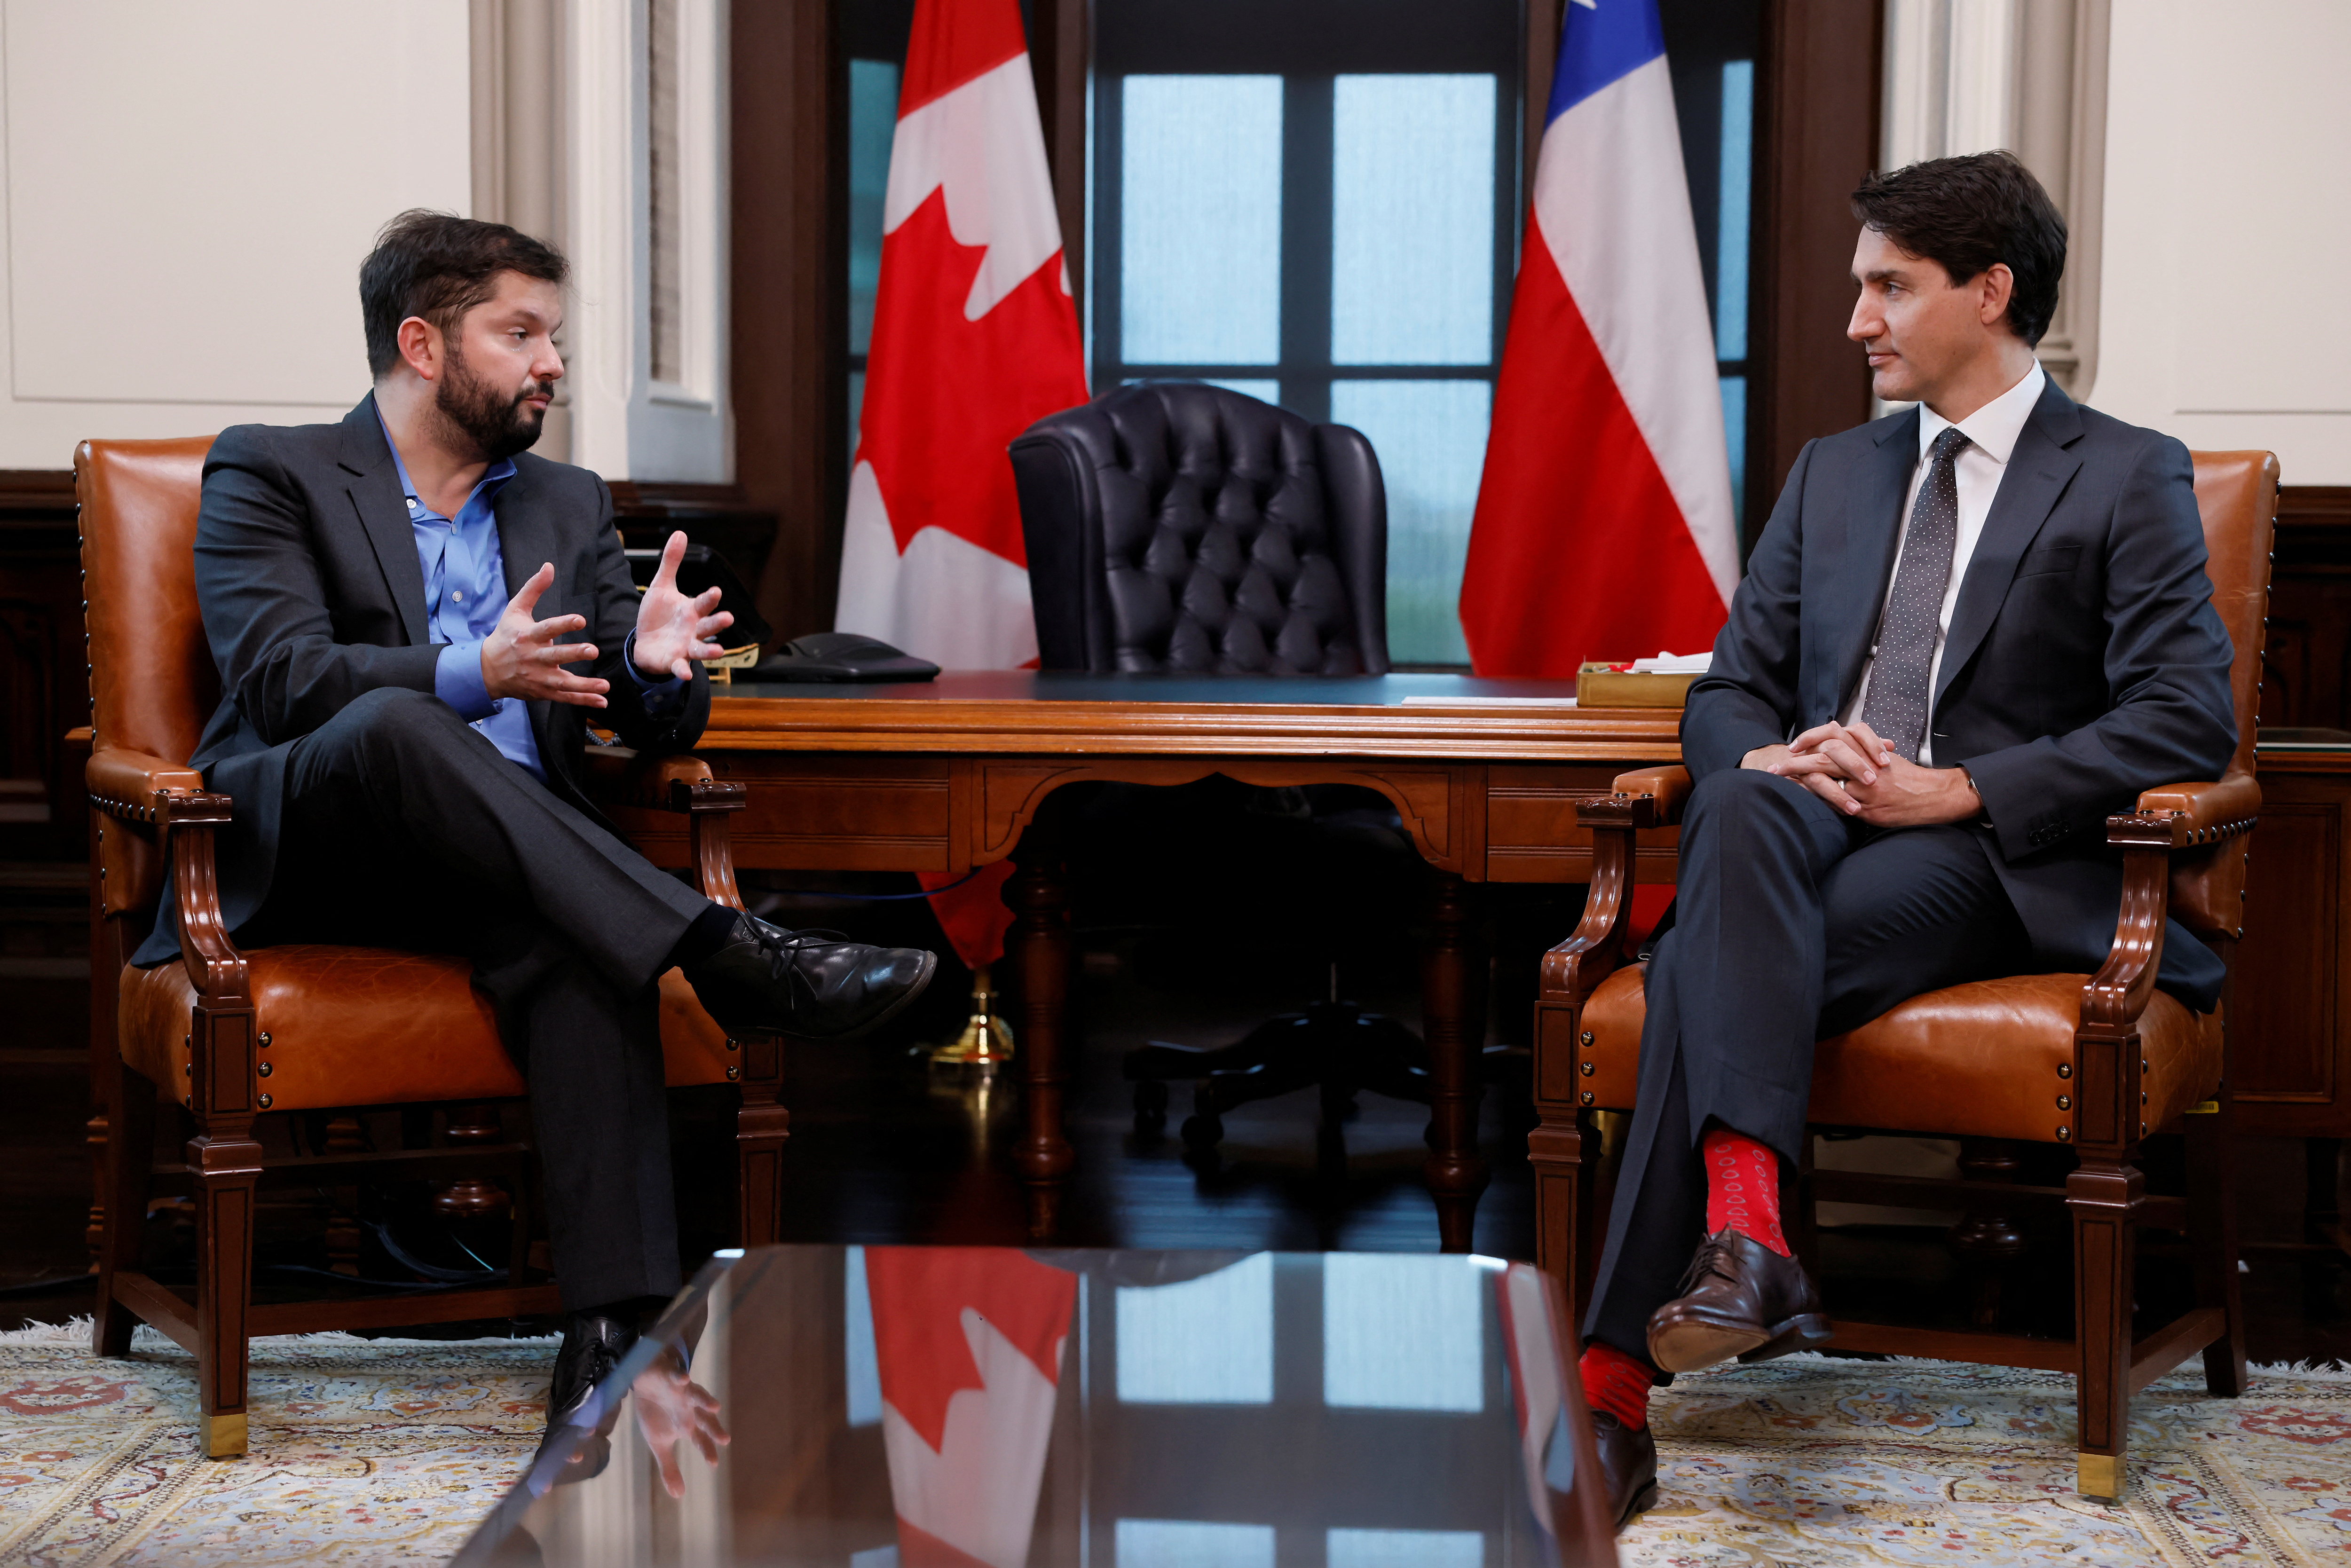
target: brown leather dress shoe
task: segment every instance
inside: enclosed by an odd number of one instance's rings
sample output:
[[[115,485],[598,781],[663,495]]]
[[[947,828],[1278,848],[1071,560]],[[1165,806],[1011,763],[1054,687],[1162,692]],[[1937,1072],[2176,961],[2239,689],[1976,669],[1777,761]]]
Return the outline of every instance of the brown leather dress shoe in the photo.
[[[1599,1462],[1617,1530],[1622,1531],[1633,1518],[1655,1505],[1658,1495],[1656,1442],[1647,1427],[1629,1427],[1609,1411],[1594,1408],[1591,1412]]]
[[[1734,1358],[1751,1364],[1826,1343],[1832,1334],[1816,1291],[1802,1265],[1729,1228],[1702,1241],[1681,1284],[1681,1294],[1656,1311],[1647,1324],[1647,1345],[1652,1364],[1669,1373],[1693,1372]]]

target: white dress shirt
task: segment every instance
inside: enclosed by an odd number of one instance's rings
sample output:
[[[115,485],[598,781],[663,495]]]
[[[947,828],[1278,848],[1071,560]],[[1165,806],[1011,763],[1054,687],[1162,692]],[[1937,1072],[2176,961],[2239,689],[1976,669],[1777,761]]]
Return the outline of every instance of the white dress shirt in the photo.
[[[2019,437],[2037,404],[2047,379],[2037,361],[2019,382],[1957,423],[1969,441],[1954,462],[1958,513],[1951,569],[1939,612],[1928,690],[1934,693],[1951,619],[1975,549]],[[1930,468],[1929,454],[1935,441],[1952,423],[1919,405],[1918,455],[1902,507],[1898,549],[1894,573],[1888,576],[1888,596],[1900,571],[1899,548],[1907,548],[1907,526],[1921,487]],[[1849,725],[1860,719],[1876,649],[1873,643],[1860,678],[1840,722]],[[1917,759],[1922,766],[1933,766],[1931,714]]]

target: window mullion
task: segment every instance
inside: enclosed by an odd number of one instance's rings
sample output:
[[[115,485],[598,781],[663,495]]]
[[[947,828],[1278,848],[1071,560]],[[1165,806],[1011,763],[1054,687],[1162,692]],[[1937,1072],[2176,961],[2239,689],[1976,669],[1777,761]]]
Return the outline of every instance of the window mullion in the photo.
[[[1330,409],[1333,77],[1327,75],[1285,75],[1283,106],[1280,339],[1280,373],[1283,404],[1311,422],[1327,422]]]

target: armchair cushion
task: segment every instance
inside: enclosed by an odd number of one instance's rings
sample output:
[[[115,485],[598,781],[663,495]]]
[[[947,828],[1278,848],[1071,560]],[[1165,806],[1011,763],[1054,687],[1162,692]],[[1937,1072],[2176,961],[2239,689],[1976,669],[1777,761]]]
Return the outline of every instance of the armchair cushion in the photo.
[[[1981,1136],[2056,1144],[2061,1124],[2071,1131],[2079,1107],[2074,1080],[2058,1076],[2059,1065],[2073,1063],[2085,975],[2058,974],[1999,977],[1914,997],[1865,1026],[1818,1042],[1808,1120],[1819,1125],[1864,1127],[1949,1136]],[[2159,1129],[2214,1092],[2220,1076],[2220,1015],[2197,1015],[2167,993],[2156,992],[2140,1020],[2148,1128]],[[1594,1108],[1625,1109],[1634,1104],[1645,1003],[1646,965],[1633,964],[1614,971],[1592,993],[1581,1021],[1593,1043],[1575,1054],[1593,1067],[1574,1086],[1592,1092]],[[2061,1094],[2074,1103],[2067,1111],[2056,1106]]]
[[[277,1111],[524,1096],[526,1082],[498,1038],[490,1007],[470,983],[470,966],[462,957],[384,949],[311,945],[255,948],[246,955],[258,1030],[271,1036],[270,1048],[256,1054],[272,1071],[262,1084]],[[183,965],[176,959],[147,969],[125,967],[120,981],[120,1048],[125,1062],[175,1100],[185,1092],[190,1055],[187,1035],[195,993]],[[667,971],[661,978],[661,1022],[665,1082],[672,1087],[726,1082],[728,1064],[740,1061],[678,971]]]

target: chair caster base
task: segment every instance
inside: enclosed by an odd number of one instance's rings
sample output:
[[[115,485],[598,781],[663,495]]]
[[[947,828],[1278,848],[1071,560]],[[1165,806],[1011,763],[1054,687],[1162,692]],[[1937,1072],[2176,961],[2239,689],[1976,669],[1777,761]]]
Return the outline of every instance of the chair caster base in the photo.
[[[1135,1083],[1134,1097],[1134,1124],[1137,1133],[1156,1134],[1165,1128],[1169,1103],[1167,1085],[1162,1081],[1142,1080]]]

